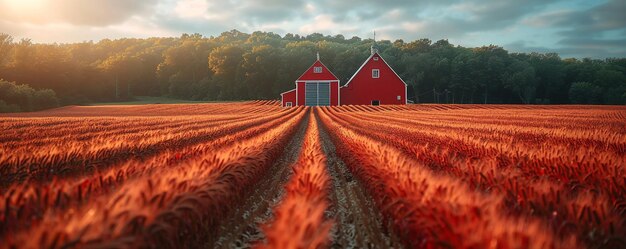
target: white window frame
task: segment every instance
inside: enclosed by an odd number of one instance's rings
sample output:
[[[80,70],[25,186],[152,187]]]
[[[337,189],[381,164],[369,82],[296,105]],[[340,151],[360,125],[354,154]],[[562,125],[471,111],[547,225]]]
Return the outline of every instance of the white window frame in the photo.
[[[379,61],[378,56],[374,56],[373,59],[374,61],[378,61],[378,59]]]
[[[372,69],[372,78],[380,78],[380,70],[378,69]]]
[[[322,73],[322,67],[314,67],[314,73]]]
[[[285,107],[292,107],[293,106],[292,102],[286,102]]]
[[[401,100],[401,96],[399,95],[397,95],[397,99],[398,101]]]

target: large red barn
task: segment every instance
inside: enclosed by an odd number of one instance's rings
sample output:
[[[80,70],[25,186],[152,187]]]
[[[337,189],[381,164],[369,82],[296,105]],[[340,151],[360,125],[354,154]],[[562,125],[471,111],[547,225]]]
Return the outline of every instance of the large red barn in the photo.
[[[319,54],[317,59],[295,82],[296,88],[281,94],[283,107],[302,106],[336,106],[340,104],[339,95],[339,80],[319,59]]]
[[[339,80],[319,59],[319,54],[317,59],[312,66],[307,69],[296,81],[296,88],[281,94],[282,104],[283,107],[301,106],[325,106],[348,105],[401,105],[407,103],[407,85],[380,55],[373,47],[371,54],[344,86],[339,87]]]

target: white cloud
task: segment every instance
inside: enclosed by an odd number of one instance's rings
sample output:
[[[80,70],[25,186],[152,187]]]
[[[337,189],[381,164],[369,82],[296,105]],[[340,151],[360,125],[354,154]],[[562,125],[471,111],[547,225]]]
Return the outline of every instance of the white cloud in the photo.
[[[291,33],[306,35],[316,32],[328,35],[342,34],[346,37],[358,36],[371,39],[373,30],[377,31],[377,38],[410,40],[422,38],[447,39],[459,45],[472,46],[491,44],[514,44],[521,39],[539,42],[532,47],[548,47],[552,48],[581,46],[593,43],[603,47],[609,40],[619,41],[626,36],[623,14],[626,4],[623,0],[609,0],[591,5],[579,4],[585,0],[466,0],[397,0],[391,1],[369,0],[212,0],[0,0],[0,32],[6,32],[18,38],[31,38],[36,42],[67,42],[125,37],[177,36],[183,33],[199,33],[210,36],[232,29],[238,29],[243,32],[268,31],[280,34]],[[571,37],[593,35],[595,40],[579,41]],[[563,49],[559,51],[574,51]]]
[[[311,3],[307,3],[305,6],[305,11],[312,14],[316,12],[317,11],[317,7],[313,4]]]
[[[104,26],[114,24],[121,23],[133,16],[145,15],[150,13],[157,0],[125,1],[127,0],[92,0],[88,1],[80,0],[0,0],[0,20],[24,23],[31,23],[45,25],[52,23],[63,23],[76,25],[93,26]]]
[[[332,16],[325,14],[321,14],[323,15],[317,15],[313,20],[313,21],[300,27],[299,31],[307,34],[317,32],[328,32],[332,30],[337,30],[339,25],[332,20]]]
[[[176,3],[176,8],[175,6],[174,11],[178,17],[190,19],[199,18],[206,18],[209,5],[207,1],[201,0],[183,0]]]
[[[423,22],[419,21],[417,22],[403,22],[401,25],[401,27],[405,30],[409,32],[419,32],[425,29],[425,28],[427,24]]]

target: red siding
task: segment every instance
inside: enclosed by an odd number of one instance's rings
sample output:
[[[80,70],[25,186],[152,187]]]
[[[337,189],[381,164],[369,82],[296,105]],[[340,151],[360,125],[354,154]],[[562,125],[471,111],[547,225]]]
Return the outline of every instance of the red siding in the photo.
[[[296,106],[296,95],[295,88],[294,90],[288,91],[281,94],[282,100],[282,106],[285,107],[287,102],[291,102],[292,104],[292,106]]]
[[[339,105],[339,82],[340,81],[336,80],[330,82],[330,104],[331,106],[335,106]],[[297,88],[297,92],[298,106],[304,106],[305,102],[305,86],[306,82],[302,81],[298,81],[297,83],[298,87]],[[325,81],[328,82],[328,80],[319,80],[323,82]]]
[[[338,89],[339,81],[335,76],[321,61],[317,60],[295,81],[297,86],[294,92],[296,93],[296,100],[293,105],[303,106],[305,103],[305,81],[329,81],[331,82],[336,81],[336,83],[331,83],[331,105],[339,105],[338,93]],[[321,67],[322,71],[319,73],[315,73],[314,68],[316,67]]]
[[[305,86],[306,82],[330,82],[330,103],[332,106],[341,105],[371,105],[373,100],[378,100],[380,105],[402,104],[406,104],[406,85],[388,65],[384,61],[379,54],[375,53],[362,66],[351,79],[345,87],[339,87],[339,81],[331,71],[322,63],[318,60],[305,71],[296,81],[296,89],[284,93],[282,97],[283,107],[288,102],[292,102],[293,106],[303,106],[305,103]],[[380,78],[372,78],[372,69],[380,69]],[[315,73],[315,67],[322,67],[321,73]],[[375,56],[380,59],[374,60]]]
[[[335,76],[321,61],[317,60],[314,64],[307,69],[296,81],[315,80],[325,80],[327,81],[338,80]],[[315,67],[322,67],[322,72],[320,73],[315,73],[314,70]]]
[[[297,94],[297,98],[298,106],[304,106],[305,102],[305,82],[297,82],[297,89],[296,87]]]
[[[341,89],[341,105],[371,105],[373,100],[379,100],[381,105],[400,104],[406,104],[406,85],[383,60],[377,53],[368,59],[359,71],[353,77],[347,85]],[[372,78],[372,69],[380,69],[379,78]],[[377,61],[372,58],[379,57]],[[400,96],[399,100],[396,98]]]
[[[350,97],[348,93],[348,88],[344,87],[340,87],[339,89],[340,99],[340,105],[347,105],[352,102],[351,101]]]
[[[339,83],[338,81],[336,82],[331,82],[330,87],[330,105],[333,106],[339,105]]]

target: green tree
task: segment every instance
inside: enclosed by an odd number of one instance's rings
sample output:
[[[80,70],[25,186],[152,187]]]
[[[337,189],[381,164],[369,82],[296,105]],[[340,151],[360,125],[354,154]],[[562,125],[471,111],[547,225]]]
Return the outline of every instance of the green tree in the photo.
[[[576,82],[571,84],[569,91],[569,97],[571,102],[577,104],[596,104],[600,103],[600,99],[602,92],[601,88],[588,82]]]
[[[9,35],[4,33],[0,33],[0,67],[2,67],[6,61],[10,58],[8,58],[13,47],[13,38]]]
[[[564,64],[558,54],[554,53],[548,53],[544,54],[536,53],[531,53],[528,59],[528,63],[534,68],[537,79],[537,97],[541,99],[543,103],[549,100],[553,103],[567,103],[567,91],[563,91],[566,87],[564,79],[565,73],[565,69]]]
[[[53,90],[49,89],[42,89],[44,90],[39,90],[33,93],[33,109],[36,110],[40,110],[52,108],[60,106],[59,105],[59,100],[56,96],[56,94]]]
[[[115,54],[109,57],[98,65],[103,70],[108,74],[112,76],[114,82],[115,96],[116,99],[119,99],[125,95],[126,98],[130,98],[133,94],[130,92],[132,81],[136,79],[140,68],[141,61],[136,57],[132,55],[120,53],[121,54]],[[124,90],[124,85],[126,89]],[[126,94],[123,94],[124,91]]]
[[[536,91],[536,85],[537,79],[535,74],[535,70],[529,63],[520,61],[514,61],[509,67],[507,71],[504,75],[504,86],[516,94],[524,104],[529,104],[534,102]]]
[[[20,112],[20,108],[18,105],[12,104],[7,104],[5,101],[1,100],[0,101],[0,113],[1,113]]]
[[[253,99],[274,99],[280,92],[280,86],[275,84],[275,82],[279,81],[279,70],[282,63],[281,58],[282,58],[281,51],[268,45],[253,46],[252,51],[243,54],[242,69],[245,73],[244,77],[244,81],[248,88],[248,96]]]
[[[36,90],[29,86],[24,84],[19,85],[13,82],[10,82],[0,79],[0,112],[8,112],[31,111],[41,110],[56,107],[59,105],[59,101],[54,91],[48,89]]]
[[[625,103],[625,99],[621,96],[625,92],[626,86],[626,75],[619,71],[612,68],[608,65],[605,65],[604,68],[598,71],[593,84],[600,87],[603,91],[602,96],[602,103],[611,104],[621,104]]]
[[[84,42],[71,44],[35,44],[26,38],[15,42],[9,35],[0,34],[0,77],[7,80],[27,84],[35,89],[52,89],[63,104],[72,104],[116,100],[115,88],[120,99],[133,95],[170,96],[185,99],[227,100],[279,98],[279,93],[293,88],[295,79],[314,62],[318,51],[325,65],[345,84],[369,55],[373,40],[354,37],[347,39],[340,34],[332,36],[316,33],[308,35],[288,34],[283,37],[273,33],[257,31],[249,34],[232,29],[215,37],[204,37],[199,34],[184,34],[179,37],[105,39],[98,42]],[[381,55],[408,84],[420,103],[570,103],[569,93],[574,82],[589,82],[601,90],[599,97],[591,102],[602,104],[626,104],[626,58],[596,59],[561,59],[556,53],[509,53],[503,48],[493,45],[471,48],[456,46],[445,40],[418,39],[411,41],[377,40],[376,45]],[[18,105],[5,101],[6,106]]]
[[[158,77],[163,86],[161,92],[168,93],[174,97],[185,98],[190,98],[201,99],[208,93],[204,92],[197,92],[192,86],[202,80],[206,80],[209,75],[209,71],[206,66],[208,63],[208,56],[214,44],[205,41],[202,37],[197,35],[184,37],[180,44],[170,47],[163,52],[163,60],[156,68]]]
[[[242,73],[241,66],[244,50],[240,46],[227,45],[220,47],[213,50],[208,57],[208,66],[214,75],[213,79],[220,90],[220,93],[217,98],[223,100],[244,99],[249,99],[248,92],[242,82]]]
[[[453,92],[454,99],[458,96],[458,103],[467,103],[466,98],[477,89],[477,84],[475,80],[471,77],[471,66],[469,63],[472,56],[472,52],[468,50],[464,49],[459,51],[451,63],[450,82],[450,86]]]

